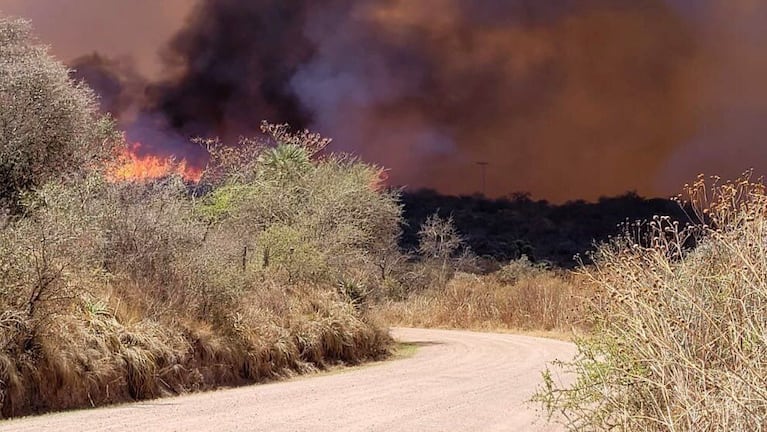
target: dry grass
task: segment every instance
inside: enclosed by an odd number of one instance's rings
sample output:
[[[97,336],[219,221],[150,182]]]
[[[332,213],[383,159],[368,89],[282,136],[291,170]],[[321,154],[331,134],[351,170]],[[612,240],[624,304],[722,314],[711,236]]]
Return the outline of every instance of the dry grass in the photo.
[[[443,288],[435,288],[413,294],[403,301],[387,301],[378,307],[375,313],[382,321],[398,326],[471,329],[480,330],[504,330],[549,333],[562,335],[587,327],[587,323],[581,320],[583,299],[591,291],[569,274],[559,274],[549,271],[540,271],[509,281],[500,273],[483,276],[458,272]]]
[[[248,296],[246,305],[228,316],[228,323],[214,324],[197,319],[150,319],[145,312],[129,308],[123,299],[111,293],[105,302],[82,298],[70,303],[73,309],[55,313],[47,323],[33,330],[25,316],[6,314],[0,317],[0,340],[5,348],[0,354],[0,391],[3,417],[159,397],[214,388],[269,380],[339,364],[352,364],[386,357],[391,341],[387,333],[362,316],[352,304],[328,290],[301,288],[288,295],[278,295],[268,289]]]
[[[710,225],[683,229],[661,217],[649,224],[650,232],[643,242],[629,236],[601,248],[595,267],[585,272],[599,287],[600,295],[595,310],[599,323],[592,336],[579,341],[579,357],[566,365],[577,378],[572,385],[561,386],[546,373],[545,386],[537,396],[551,412],[561,414],[570,430],[620,431],[761,431],[767,429],[767,250],[767,196],[761,183],[753,183],[746,178],[736,182],[710,186],[700,180],[689,188],[688,194],[700,217]],[[694,236],[698,246],[690,250],[689,236]]]

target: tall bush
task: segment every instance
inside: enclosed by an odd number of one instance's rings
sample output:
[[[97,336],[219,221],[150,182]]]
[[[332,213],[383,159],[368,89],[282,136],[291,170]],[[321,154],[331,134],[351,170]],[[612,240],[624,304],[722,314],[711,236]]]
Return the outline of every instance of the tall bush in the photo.
[[[115,141],[110,122],[99,114],[94,93],[82,84],[72,80],[66,67],[48,54],[47,48],[36,43],[31,33],[29,24],[22,20],[0,17],[0,206],[17,207],[20,192],[42,184],[48,180],[66,173],[91,166],[109,153]]]
[[[291,135],[277,127],[278,134],[272,136],[273,148],[264,143],[244,142],[239,154],[248,154],[251,158],[229,157],[227,167],[212,166],[211,170],[217,173],[216,179],[225,179],[199,201],[198,211],[210,224],[211,235],[219,236],[226,232],[234,233],[242,253],[243,267],[254,268],[283,282],[334,283],[347,278],[363,278],[377,283],[386,277],[388,266],[381,272],[381,266],[396,247],[400,232],[401,210],[396,192],[390,192],[380,187],[381,169],[345,155],[316,156],[317,142],[324,142],[319,136],[307,133]],[[241,176],[243,168],[257,172],[252,176]],[[262,151],[253,150],[250,146],[260,146]],[[274,127],[265,127],[265,131],[275,131]]]

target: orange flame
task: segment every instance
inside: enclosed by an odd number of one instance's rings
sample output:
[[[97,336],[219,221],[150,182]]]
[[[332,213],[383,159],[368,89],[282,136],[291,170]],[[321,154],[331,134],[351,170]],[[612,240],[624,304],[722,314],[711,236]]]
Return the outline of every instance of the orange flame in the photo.
[[[202,171],[197,168],[189,166],[185,158],[177,161],[173,158],[164,158],[153,155],[142,155],[138,154],[143,144],[137,142],[129,145],[121,151],[115,166],[108,170],[108,177],[114,181],[146,181],[160,178],[175,174],[180,174],[184,180],[191,181],[199,181],[202,175]]]

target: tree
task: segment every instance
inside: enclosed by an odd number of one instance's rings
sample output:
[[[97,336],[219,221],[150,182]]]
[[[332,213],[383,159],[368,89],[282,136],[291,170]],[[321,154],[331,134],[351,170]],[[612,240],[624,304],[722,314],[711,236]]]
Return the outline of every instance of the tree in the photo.
[[[47,47],[37,44],[31,34],[29,23],[23,20],[0,17],[0,207],[16,208],[20,194],[58,176],[93,166],[111,152],[113,145],[117,142],[110,120],[99,113],[94,93],[81,83],[72,80],[66,67],[48,54]]]
[[[435,213],[427,218],[427,220],[422,224],[418,234],[419,240],[419,251],[424,258],[436,260],[445,263],[452,258],[462,245],[463,241],[455,227],[452,217],[444,219]]]
[[[444,286],[452,276],[455,270],[463,266],[464,262],[468,262],[471,257],[467,249],[463,249],[463,254],[459,254],[464,246],[464,242],[455,226],[452,216],[446,219],[435,213],[427,218],[421,226],[418,235],[419,241],[418,250],[427,268],[435,271],[437,286]]]

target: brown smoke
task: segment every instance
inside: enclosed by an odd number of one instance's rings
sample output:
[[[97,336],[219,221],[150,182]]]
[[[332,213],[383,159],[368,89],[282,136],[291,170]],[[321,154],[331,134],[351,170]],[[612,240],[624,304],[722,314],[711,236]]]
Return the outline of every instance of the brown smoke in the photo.
[[[392,182],[417,187],[433,187],[448,193],[472,193],[481,189],[479,162],[487,162],[487,194],[496,196],[523,190],[554,201],[616,194],[631,190],[650,195],[670,194],[700,170],[731,175],[755,163],[767,162],[767,154],[753,141],[767,132],[767,87],[762,83],[767,64],[760,52],[767,15],[767,7],[754,0],[435,0],[173,0],[169,1],[73,0],[56,3],[43,0],[0,0],[0,11],[30,17],[43,38],[65,59],[97,51],[109,57],[133,56],[133,64],[93,56],[77,61],[82,75],[105,95],[110,109],[120,111],[126,127],[153,148],[190,152],[183,139],[195,135],[222,135],[228,139],[256,132],[260,120],[289,121],[296,127],[313,127],[336,139],[336,150],[351,151],[390,168]],[[142,84],[139,73],[150,77],[152,82]]]
[[[710,0],[702,2],[707,6],[698,8],[693,19],[697,25],[699,44],[703,47],[692,67],[695,75],[694,88],[698,93],[696,108],[698,122],[695,135],[689,140],[678,144],[673,155],[666,161],[662,175],[656,180],[656,189],[666,192],[669,188],[691,180],[698,173],[714,174],[733,179],[748,168],[754,168],[757,175],[767,175],[767,151],[764,142],[767,131],[767,59],[763,44],[767,37],[767,2],[759,0]]]
[[[478,161],[488,162],[487,193],[492,196],[522,190],[553,200],[616,194],[632,189],[650,193],[659,168],[677,144],[691,138],[695,127],[692,92],[688,87],[690,64],[698,49],[687,25],[662,1],[594,1],[562,2],[556,9],[546,2],[485,1],[478,10],[476,2],[451,0],[399,1],[365,3],[350,10],[351,19],[330,24],[312,23],[320,54],[293,79],[299,96],[316,114],[316,124],[368,158],[393,167],[393,179],[401,183],[432,186],[453,193],[470,193],[481,188]]]

